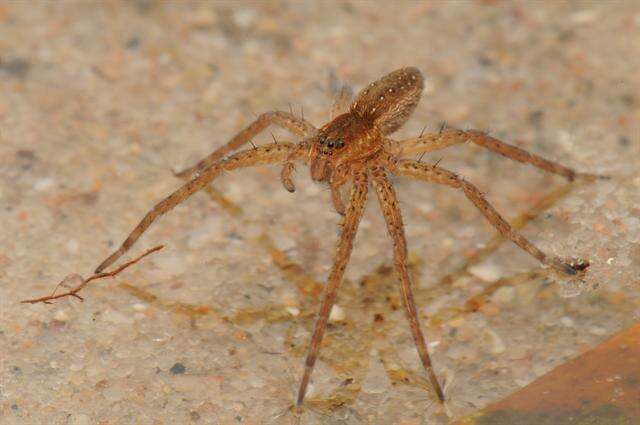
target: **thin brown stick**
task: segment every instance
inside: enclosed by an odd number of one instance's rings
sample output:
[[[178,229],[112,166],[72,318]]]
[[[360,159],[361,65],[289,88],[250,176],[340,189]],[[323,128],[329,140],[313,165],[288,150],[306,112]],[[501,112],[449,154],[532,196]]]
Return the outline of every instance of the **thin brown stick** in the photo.
[[[77,293],[82,290],[86,285],[92,281],[108,277],[114,277],[127,268],[143,259],[145,257],[164,248],[164,245],[160,245],[148,250],[138,257],[120,266],[114,270],[115,271],[96,273],[86,279],[83,279],[82,283],[65,293],[55,294],[57,290],[64,282],[64,280],[58,283],[51,295],[45,296],[38,298],[20,301],[23,303],[33,304],[38,303],[51,304],[50,301],[68,296],[75,297],[81,301],[85,300]]]

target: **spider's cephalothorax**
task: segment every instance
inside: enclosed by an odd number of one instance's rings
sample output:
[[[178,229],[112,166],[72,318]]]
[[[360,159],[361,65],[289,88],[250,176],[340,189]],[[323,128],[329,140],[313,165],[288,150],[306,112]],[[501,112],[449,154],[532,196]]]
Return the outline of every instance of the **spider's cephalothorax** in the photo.
[[[339,116],[322,128],[311,140],[310,161],[310,170],[312,179],[321,182],[333,182],[337,176],[337,170],[346,167],[355,162],[364,160],[373,156],[382,149],[383,141],[381,133],[371,120],[364,119],[351,112]]]
[[[336,169],[372,158],[382,150],[384,143],[384,136],[393,132],[403,125],[414,110],[419,101],[423,86],[423,77],[418,69],[410,67],[395,71],[368,86],[361,91],[351,105],[349,111],[339,116],[321,128],[318,133],[311,139],[310,164],[311,178],[316,181],[330,181]]]
[[[447,129],[405,140],[395,141],[387,137],[402,126],[415,109],[423,88],[423,77],[416,68],[410,67],[397,70],[367,86],[350,102],[350,90],[343,90],[331,115],[337,117],[319,129],[305,120],[290,113],[277,111],[263,114],[224,145],[194,166],[177,175],[191,179],[149,211],[118,249],[98,266],[96,272],[100,273],[123,255],[155,220],[207,185],[224,171],[264,164],[284,164],[281,175],[283,186],[292,192],[296,189],[291,179],[295,161],[310,165],[312,179],[330,184],[334,208],[344,216],[334,264],[331,270],[311,341],[298,394],[298,404],[302,403],[319,350],[324,331],[350,256],[354,240],[371,184],[375,191],[393,242],[394,264],[400,287],[401,297],[420,358],[438,398],[444,401],[444,394],[433,370],[414,301],[407,266],[407,247],[400,208],[389,175],[403,176],[450,187],[461,191],[499,232],[539,261],[567,275],[583,272],[586,263],[571,264],[557,257],[547,255],[510,226],[487,200],[477,187],[454,173],[439,166],[402,158],[402,155],[423,154],[468,141],[507,157],[565,177],[570,180],[580,177],[593,178],[498,140],[480,131]],[[271,124],[276,124],[304,138],[300,143],[274,143],[232,153]],[[351,197],[346,204],[342,199],[339,187],[351,182]]]

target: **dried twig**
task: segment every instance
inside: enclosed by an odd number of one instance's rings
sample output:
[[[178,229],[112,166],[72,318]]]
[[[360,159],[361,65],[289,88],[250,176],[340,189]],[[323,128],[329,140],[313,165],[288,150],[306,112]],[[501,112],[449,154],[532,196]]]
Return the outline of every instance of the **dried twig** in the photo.
[[[57,299],[69,296],[74,297],[81,301],[85,300],[77,293],[84,288],[89,282],[107,277],[113,277],[115,276],[130,266],[138,262],[145,257],[164,248],[162,244],[147,251],[138,257],[122,265],[113,271],[107,272],[96,273],[86,279],[82,279],[81,283],[67,292],[58,294],[54,294],[58,289],[71,275],[66,278],[56,285],[51,295],[33,299],[20,301],[23,303],[27,303],[34,304],[38,303],[51,304],[51,301]]]

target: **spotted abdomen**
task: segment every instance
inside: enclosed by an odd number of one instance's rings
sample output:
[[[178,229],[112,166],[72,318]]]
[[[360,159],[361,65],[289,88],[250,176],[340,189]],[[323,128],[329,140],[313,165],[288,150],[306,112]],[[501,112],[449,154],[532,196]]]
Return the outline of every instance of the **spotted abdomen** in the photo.
[[[413,112],[419,101],[423,87],[424,80],[420,71],[412,66],[394,71],[374,82],[359,92],[351,107],[351,111],[361,117],[374,122],[383,134],[390,134],[402,126]]]

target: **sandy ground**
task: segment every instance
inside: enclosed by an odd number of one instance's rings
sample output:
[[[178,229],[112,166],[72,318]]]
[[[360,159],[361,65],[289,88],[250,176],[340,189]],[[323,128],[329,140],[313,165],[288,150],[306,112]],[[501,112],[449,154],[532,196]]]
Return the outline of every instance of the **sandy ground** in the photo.
[[[0,9],[0,420],[4,424],[321,424],[437,424],[469,414],[523,386],[550,369],[640,319],[640,23],[639,2],[513,2],[494,1],[401,3],[363,2],[178,3],[140,0],[130,1],[2,2]],[[475,182],[510,220],[530,213],[523,233],[551,254],[588,258],[592,265],[583,281],[569,283],[551,274],[510,243],[494,242],[495,232],[462,194],[450,189],[396,179],[405,219],[417,300],[437,373],[447,384],[447,409],[440,408],[425,382],[406,323],[391,269],[391,247],[375,202],[369,202],[338,302],[340,309],[326,336],[305,409],[296,416],[291,411],[323,283],[328,273],[340,218],[332,209],[327,189],[312,183],[304,166],[295,175],[298,190],[292,195],[280,186],[278,166],[229,173],[215,183],[227,203],[199,193],[160,221],[136,244],[128,259],[161,242],[166,248],[115,278],[96,282],[81,293],[86,300],[63,299],[51,305],[19,305],[21,299],[45,295],[68,273],[88,274],[119,244],[147,210],[181,183],[170,172],[206,155],[263,111],[290,108],[319,126],[328,120],[331,73],[357,89],[391,70],[408,65],[419,67],[427,78],[424,97],[411,121],[393,137],[400,139],[447,125],[485,130],[509,142],[581,170],[612,175],[609,181],[573,184],[473,146],[462,146],[424,157]],[[297,140],[285,132],[273,130],[277,140]],[[256,144],[271,142],[269,133],[256,137]]]

